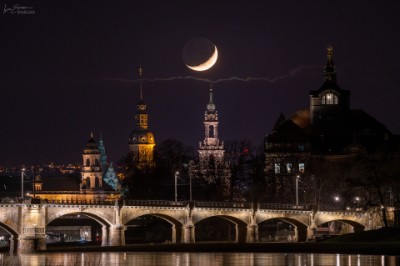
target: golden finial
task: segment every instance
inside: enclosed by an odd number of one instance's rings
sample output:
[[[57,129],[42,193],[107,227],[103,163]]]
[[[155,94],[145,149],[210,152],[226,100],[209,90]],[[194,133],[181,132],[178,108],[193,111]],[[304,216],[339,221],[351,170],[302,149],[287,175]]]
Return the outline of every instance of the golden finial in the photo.
[[[138,71],[139,71],[139,77],[142,78],[143,70],[140,64]]]
[[[143,96],[142,81],[143,70],[140,64],[138,71],[139,71],[140,88],[140,100],[143,100]]]
[[[329,55],[332,56],[333,52],[333,48],[331,44],[329,44],[327,48],[327,53],[329,57]]]

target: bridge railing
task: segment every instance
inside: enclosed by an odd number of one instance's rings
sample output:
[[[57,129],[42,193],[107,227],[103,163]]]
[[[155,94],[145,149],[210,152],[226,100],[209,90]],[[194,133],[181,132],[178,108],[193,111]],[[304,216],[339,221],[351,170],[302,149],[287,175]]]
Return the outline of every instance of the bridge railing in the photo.
[[[257,206],[259,206],[259,209],[263,209],[282,210],[301,210],[308,211],[312,209],[312,205],[297,205],[291,204],[273,203],[261,203]]]
[[[342,206],[332,205],[320,205],[316,208],[320,211],[346,211],[350,212],[361,211],[365,211],[365,209],[361,207],[353,208],[348,207],[346,208]]]
[[[174,202],[176,201],[157,200],[124,200],[123,202],[125,206],[164,206],[175,207],[179,206],[180,207],[189,205],[187,201],[180,201]]]
[[[42,200],[41,203],[44,204],[53,204],[72,205],[115,205],[115,201],[109,200]]]
[[[216,208],[220,207],[225,208],[245,208],[247,209],[252,208],[252,203],[246,202],[209,202],[199,201],[195,201],[194,203],[193,201],[195,207],[209,207]]]

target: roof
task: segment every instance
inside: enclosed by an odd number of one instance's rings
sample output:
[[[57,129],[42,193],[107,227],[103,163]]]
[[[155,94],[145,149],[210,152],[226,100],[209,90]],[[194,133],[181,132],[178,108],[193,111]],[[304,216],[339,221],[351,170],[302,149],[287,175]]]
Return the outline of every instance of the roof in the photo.
[[[327,91],[332,90],[337,92],[341,95],[346,96],[350,96],[351,92],[348,90],[342,90],[335,81],[329,79],[325,81],[324,82],[321,87],[317,90],[310,91],[310,95],[313,96],[317,96],[324,91]]]
[[[279,123],[272,133],[268,135],[266,139],[268,143],[309,143],[313,151],[318,152],[324,151],[335,152],[342,152],[347,146],[356,142],[361,144],[368,150],[374,150],[383,145],[395,144],[396,139],[384,125],[368,114],[364,111],[359,109],[349,109],[349,119],[347,123],[341,123],[340,126],[331,128],[325,127],[312,127],[310,120],[310,113],[309,109],[301,109],[294,114],[287,120]]]

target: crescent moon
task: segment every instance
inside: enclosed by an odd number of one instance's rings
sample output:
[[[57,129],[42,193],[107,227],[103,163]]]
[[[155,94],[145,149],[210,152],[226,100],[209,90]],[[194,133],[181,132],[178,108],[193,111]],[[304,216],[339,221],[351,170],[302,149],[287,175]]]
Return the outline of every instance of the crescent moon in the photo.
[[[196,66],[191,66],[186,64],[187,67],[193,70],[198,71],[204,71],[210,69],[216,62],[218,58],[218,51],[216,46],[214,44],[215,49],[213,54],[208,60],[201,64]]]

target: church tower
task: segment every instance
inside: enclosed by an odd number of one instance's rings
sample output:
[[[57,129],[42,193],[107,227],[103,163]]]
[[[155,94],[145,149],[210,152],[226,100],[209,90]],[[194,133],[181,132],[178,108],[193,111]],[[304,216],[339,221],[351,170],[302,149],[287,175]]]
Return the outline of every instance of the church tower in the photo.
[[[130,135],[128,144],[130,150],[133,154],[133,162],[135,166],[141,169],[154,166],[154,161],[153,156],[155,143],[154,136],[152,132],[148,130],[148,115],[146,109],[147,107],[143,99],[142,74],[143,72],[141,67],[139,68],[140,88],[140,99],[137,105],[137,108],[135,116],[135,128]]]
[[[83,159],[83,163],[81,175],[82,175],[81,186],[82,190],[83,189],[97,190],[102,188],[102,175],[103,175],[101,166],[100,161],[101,154],[98,145],[94,139],[92,132],[88,141],[82,155]]]
[[[220,141],[218,137],[218,128],[219,124],[218,117],[218,111],[216,111],[216,107],[213,98],[213,91],[210,87],[209,96],[209,102],[206,109],[204,116],[204,121],[205,137],[203,141],[199,143],[199,154],[200,166],[207,166],[212,160],[216,163],[223,163],[224,159],[224,155],[225,151],[223,141]]]
[[[100,153],[100,162],[103,173],[105,173],[107,169],[107,156],[105,152],[105,148],[104,143],[102,138],[102,134],[100,134],[100,138],[98,146]]]
[[[310,91],[310,121],[313,126],[317,128],[326,128],[333,129],[346,124],[349,117],[350,103],[350,91],[341,89],[338,85],[336,79],[336,68],[333,62],[333,47],[329,45],[327,48],[327,61],[324,70],[324,82],[318,90]]]

